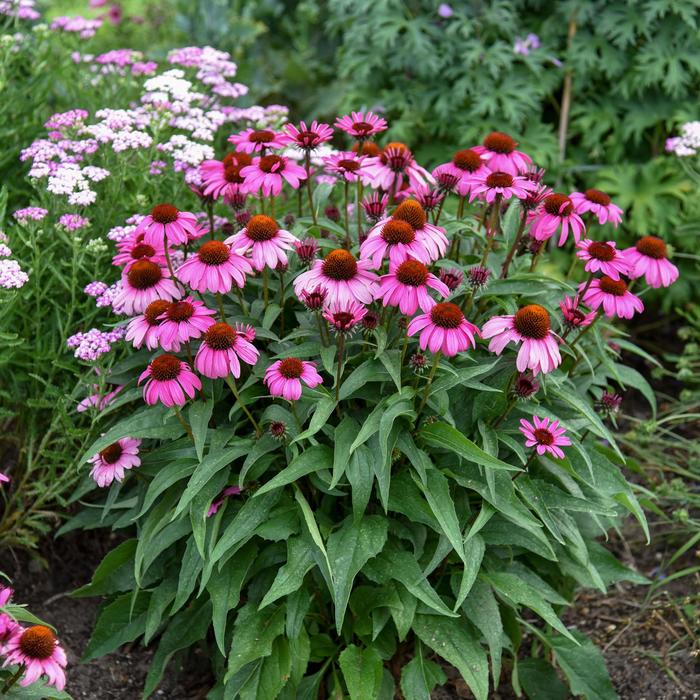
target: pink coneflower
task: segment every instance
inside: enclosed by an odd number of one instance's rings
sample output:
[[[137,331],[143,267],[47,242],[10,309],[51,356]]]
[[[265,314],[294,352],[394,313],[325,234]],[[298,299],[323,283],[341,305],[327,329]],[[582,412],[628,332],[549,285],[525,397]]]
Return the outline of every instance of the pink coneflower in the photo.
[[[367,158],[364,164],[366,173],[370,179],[373,187],[382,189],[388,192],[400,192],[404,183],[404,177],[408,178],[409,186],[414,187],[434,182],[433,176],[416,162],[411,151],[404,143],[392,142],[385,146],[379,156]]]
[[[305,289],[298,295],[301,301],[308,310],[313,311],[318,311],[324,308],[327,295],[327,290],[322,285],[318,285],[316,288],[310,291]]]
[[[548,452],[553,456],[560,459],[564,458],[564,452],[559,448],[571,445],[571,440],[564,435],[566,431],[563,427],[559,427],[559,421],[551,421],[547,418],[532,417],[534,425],[525,419],[521,419],[519,430],[526,437],[525,447],[535,447],[538,455],[543,455]]]
[[[611,416],[616,415],[619,411],[623,400],[622,396],[614,392],[606,391],[601,394],[600,398],[596,403],[596,407],[602,415]]]
[[[258,350],[248,341],[243,333],[239,333],[227,323],[215,323],[205,332],[202,342],[195,358],[195,368],[204,376],[211,378],[219,378],[226,377],[231,374],[236,378],[240,377],[241,368],[239,359],[252,366],[256,364],[259,356]]]
[[[233,153],[226,155],[222,161],[212,160],[204,161],[200,166],[200,173],[204,195],[216,199],[222,196],[227,204],[233,204],[236,197],[243,194],[242,187],[245,182],[245,178],[241,173],[241,169],[252,164],[252,157],[246,153]]]
[[[629,275],[629,264],[623,252],[618,250],[614,241],[602,242],[585,239],[577,243],[577,257],[585,262],[584,270],[591,273],[600,272],[616,280],[620,279],[620,275]]]
[[[193,289],[202,292],[226,293],[230,291],[234,282],[240,289],[245,285],[246,275],[252,274],[253,270],[249,261],[243,256],[233,251],[226,243],[214,240],[204,243],[197,252],[182,264],[178,269],[178,276],[181,281],[187,284]]]
[[[288,259],[285,251],[290,249],[299,240],[287,230],[280,229],[277,223],[273,218],[263,215],[255,215],[249,221],[246,227],[238,233],[225,239],[225,242],[238,252],[243,253],[251,251],[253,267],[260,272],[265,266],[275,269],[278,264],[288,265]]]
[[[371,264],[369,260],[358,260],[346,250],[341,249],[331,251],[324,259],[315,261],[311,269],[298,275],[294,281],[295,292],[300,299],[304,290],[315,289],[319,286],[323,287],[327,293],[327,302],[347,303],[354,301],[364,304],[370,304],[373,300],[375,291],[378,285],[378,278],[376,274],[370,271]]]
[[[595,311],[587,313],[582,310],[579,300],[579,295],[572,297],[567,296],[559,303],[562,313],[565,327],[570,330],[577,328],[582,328],[591,324],[597,315]]]
[[[8,603],[13,595],[14,591],[11,587],[0,585],[0,608],[5,607]]]
[[[570,197],[574,205],[576,213],[580,215],[587,212],[591,212],[596,215],[600,224],[604,224],[609,221],[617,228],[622,219],[623,210],[611,202],[611,198],[602,191],[595,189],[589,189],[584,192],[575,192],[571,193]]]
[[[150,303],[158,299],[170,301],[178,299],[183,295],[181,291],[170,277],[168,270],[149,260],[138,260],[131,265],[128,271],[124,271],[121,278],[122,288],[117,294],[113,302],[113,307],[118,310],[130,315],[143,312]]]
[[[539,382],[536,381],[532,373],[528,371],[525,373],[519,373],[513,385],[513,392],[514,396],[521,400],[526,400],[532,397],[539,390],[540,386]]]
[[[48,684],[53,686],[62,691],[65,686],[66,679],[64,670],[67,664],[67,660],[65,652],[58,642],[55,635],[51,629],[43,625],[35,625],[23,630],[20,627],[14,635],[4,645],[5,660],[2,666],[19,665],[25,667],[20,685],[26,687],[37,681],[42,675],[46,675]]]
[[[319,247],[317,240],[312,237],[307,237],[302,241],[296,240],[294,243],[297,255],[303,264],[308,265],[312,263],[316,258],[318,253]]]
[[[387,124],[386,120],[371,112],[352,112],[351,115],[345,115],[336,119],[335,126],[358,140],[365,140],[374,135],[387,129]]]
[[[139,235],[129,237],[117,243],[117,248],[119,252],[113,257],[112,264],[118,266],[125,266],[127,270],[138,260],[149,260],[159,265],[164,266],[166,261],[162,240],[153,244],[144,243],[144,233],[137,234]]]
[[[432,307],[430,311],[414,318],[408,326],[407,333],[410,337],[420,332],[419,346],[423,350],[428,349],[434,353],[441,352],[447,356],[453,356],[457,353],[476,346],[475,335],[481,336],[478,327],[466,320],[462,311],[458,306],[450,302],[441,302]]]
[[[439,272],[439,278],[442,283],[446,285],[449,291],[454,291],[464,282],[464,272],[456,268],[448,268],[450,269],[441,268]]]
[[[621,318],[629,319],[637,312],[641,312],[645,309],[642,300],[628,290],[626,282],[622,280],[614,280],[607,276],[603,276],[599,279],[594,279],[583,296],[583,301],[591,310],[596,310],[602,305],[605,315],[611,318],[617,316]],[[580,290],[585,289],[586,283],[580,284]]]
[[[440,189],[433,188],[427,185],[423,185],[411,189],[408,194],[409,196],[413,196],[417,202],[421,205],[426,212],[431,212],[437,208],[445,197],[445,192]]]
[[[382,194],[375,192],[363,199],[362,204],[366,217],[370,222],[375,223],[382,218],[388,205],[389,198],[387,194]]]
[[[281,421],[271,421],[268,427],[268,431],[271,436],[274,439],[278,441],[284,441],[287,436],[287,427],[285,423]]]
[[[203,302],[196,300],[189,296],[179,301],[170,303],[160,316],[161,324],[158,334],[160,346],[167,352],[178,352],[182,344],[199,337],[216,321],[212,318],[217,312],[206,307]]]
[[[528,221],[531,225],[530,233],[532,237],[538,241],[548,240],[561,227],[558,245],[563,246],[571,230],[577,244],[582,234],[585,234],[585,226],[579,215],[575,212],[573,203],[568,196],[558,193],[553,193],[546,196],[538,207],[528,215]]]
[[[149,304],[141,315],[134,317],[129,323],[126,331],[125,340],[132,342],[134,348],[139,348],[145,344],[148,349],[153,350],[159,346],[159,337],[161,322],[161,316],[172,303],[166,300],[158,299]]]
[[[2,472],[0,472],[0,484],[5,483],[10,483],[11,480],[9,476],[8,476]]]
[[[509,342],[522,343],[515,364],[520,373],[530,368],[535,376],[540,372],[545,373],[550,372],[560,365],[562,360],[557,342],[557,336],[551,330],[549,313],[541,306],[533,304],[520,308],[515,315],[497,316],[488,320],[482,330],[484,338],[491,338],[488,349],[500,355]]]
[[[276,149],[284,147],[285,143],[285,138],[283,134],[268,129],[258,130],[248,128],[241,132],[230,136],[227,140],[235,145],[236,151],[248,153],[258,153],[263,152],[268,149]]]
[[[485,286],[488,282],[492,272],[487,268],[481,265],[475,265],[467,270],[467,282],[470,288],[475,291]]]
[[[448,296],[450,291],[448,287],[429,271],[425,265],[417,260],[409,258],[397,265],[390,265],[390,273],[380,278],[380,288],[376,295],[377,300],[383,299],[383,306],[398,306],[403,314],[410,316],[414,314],[419,306],[425,314],[437,303],[429,294],[428,288],[435,289],[444,299]]]
[[[372,228],[360,248],[360,257],[371,261],[372,267],[379,268],[384,258],[388,256],[392,263],[398,264],[408,257],[413,257],[426,264],[438,259],[446,253],[448,242],[443,229],[428,222],[425,212],[419,203],[414,200],[405,200],[395,210],[392,217],[381,221]]]
[[[233,325],[235,330],[238,335],[251,344],[255,339],[257,334],[255,328],[249,324],[245,324],[241,322],[237,322]]]
[[[144,399],[148,405],[154,405],[159,401],[168,407],[185,405],[187,397],[194,398],[196,392],[202,388],[200,379],[193,373],[188,364],[171,354],[164,354],[155,358],[139,377],[138,385],[147,379],[144,389]]]
[[[299,188],[301,180],[305,180],[307,175],[304,168],[295,163],[291,159],[276,155],[267,155],[254,159],[252,164],[241,169],[241,174],[245,179],[244,190],[249,193],[256,193],[261,191],[264,196],[279,195],[283,185],[283,178],[295,189]]]
[[[508,200],[514,197],[525,200],[537,186],[525,177],[502,172],[491,172],[475,178],[471,189],[470,202],[478,197],[482,198],[489,204],[493,203],[499,195],[502,200]]]
[[[294,358],[288,358],[276,361],[265,370],[264,382],[268,387],[272,397],[281,397],[289,401],[297,401],[302,395],[302,381],[312,389],[322,383],[323,379],[317,371],[315,363]]]
[[[363,166],[367,156],[359,156],[353,152],[349,151],[347,152],[339,152],[323,158],[324,167],[327,172],[336,176],[346,182],[355,182],[361,178],[366,185],[369,181],[369,175]]]
[[[288,123],[283,128],[285,133],[283,138],[288,145],[294,145],[305,151],[309,151],[332,139],[333,134],[333,130],[328,124],[318,122],[314,120],[309,127],[303,120],[297,126]]]
[[[470,194],[479,177],[486,176],[490,171],[484,158],[474,149],[464,149],[455,153],[451,161],[437,166],[433,171],[433,176],[443,190],[455,190],[459,196],[464,197]]]
[[[667,259],[668,253],[665,242],[660,238],[653,236],[646,236],[637,241],[635,246],[624,250],[623,253],[630,267],[629,278],[634,279],[644,276],[647,284],[653,288],[668,287],[678,279],[679,273],[678,268]]]
[[[236,496],[241,494],[241,488],[237,486],[231,486],[224,489],[216,500],[213,501],[208,510],[207,517],[211,517],[217,513],[221,506],[225,503],[226,499],[232,496]]]
[[[139,447],[142,440],[131,438],[122,438],[99,452],[88,460],[93,464],[90,475],[100,488],[108,487],[114,480],[120,482],[124,479],[125,471],[140,466]]]
[[[164,203],[154,206],[150,213],[141,220],[134,231],[137,236],[140,232],[144,234],[143,242],[155,246],[159,244],[162,248],[165,237],[172,246],[188,243],[190,234],[197,237],[200,227],[194,214],[181,211],[171,204]]]
[[[366,307],[354,301],[347,303],[340,303],[336,301],[328,306],[323,312],[323,316],[328,323],[331,329],[337,333],[344,334],[348,334],[352,332],[355,326],[367,317],[368,311]]]
[[[518,143],[510,136],[502,132],[495,131],[486,136],[482,144],[471,149],[481,155],[491,170],[509,173],[513,175],[524,174],[532,162],[531,158],[526,154],[517,150]]]

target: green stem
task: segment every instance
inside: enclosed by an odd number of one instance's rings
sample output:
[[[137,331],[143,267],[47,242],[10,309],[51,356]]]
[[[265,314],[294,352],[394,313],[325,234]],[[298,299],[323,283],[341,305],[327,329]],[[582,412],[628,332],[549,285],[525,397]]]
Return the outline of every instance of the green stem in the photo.
[[[207,212],[210,229],[210,237],[213,241],[215,237],[215,230],[213,211],[213,207],[214,205],[212,201],[207,204]]]
[[[438,351],[434,356],[432,366],[428,377],[426,386],[424,390],[423,396],[416,415],[416,422],[417,422],[427,402],[434,377],[438,367],[441,355],[441,351]]]
[[[513,243],[502,266],[501,277],[502,279],[507,277],[510,265],[518,248],[525,229],[527,217],[527,210],[523,208],[520,225]]]
[[[267,309],[269,297],[268,288],[268,269],[266,265],[263,269],[263,292],[264,308]]]
[[[239,302],[241,309],[246,316],[248,315],[248,307],[243,296],[240,288],[234,283],[233,288],[235,289]]]
[[[184,428],[190,439],[194,442],[193,434],[190,426],[186,420],[185,420],[177,406],[173,406],[176,415],[183,428]]]
[[[306,176],[306,186],[311,214],[313,223],[316,227],[317,223],[316,213],[314,207],[311,181],[311,166],[310,153],[311,152],[307,151],[305,160]]]
[[[223,297],[221,293],[217,291],[216,297],[220,315],[222,322],[226,323],[226,316],[223,303]]]
[[[337,404],[339,401],[339,393],[342,374],[345,343],[345,337],[342,333],[337,336],[337,364],[335,388],[335,398]]]
[[[280,338],[284,337],[284,315],[285,293],[284,274],[281,270],[279,273],[280,293],[280,299],[279,303],[280,309]]]
[[[244,403],[236,387],[235,380],[232,379],[230,375],[226,375],[225,380],[237,401],[255,429],[255,433],[258,438],[262,435],[262,431],[259,425],[256,421],[253,416]]]
[[[500,205],[501,195],[497,195],[492,208],[490,227],[489,228],[490,230],[486,232],[487,240],[480,263],[480,267],[485,267],[486,263],[499,229]]]
[[[349,199],[349,183],[346,179],[344,182],[344,222],[346,235],[345,240],[345,246],[348,251],[351,247],[349,223],[349,215],[348,211]]]
[[[5,695],[15,684],[21,677],[24,672],[25,668],[24,664],[20,664],[18,670],[6,681],[1,690],[0,694]]]
[[[443,209],[444,203],[447,198],[447,192],[445,192],[443,197],[440,202],[437,210],[434,216],[433,221],[434,225],[438,225],[439,220]]]
[[[323,347],[327,347],[328,344],[326,340],[326,336],[324,332],[322,317],[320,312],[313,312],[316,317],[319,330],[320,337]]]
[[[358,246],[362,236],[362,210],[361,206],[363,185],[359,176],[356,182],[356,216],[357,226]]]

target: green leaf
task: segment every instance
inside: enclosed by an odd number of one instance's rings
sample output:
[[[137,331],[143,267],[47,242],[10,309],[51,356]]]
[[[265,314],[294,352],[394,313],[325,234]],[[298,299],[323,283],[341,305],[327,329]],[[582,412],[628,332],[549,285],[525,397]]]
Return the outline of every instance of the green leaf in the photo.
[[[251,537],[258,526],[266,520],[271,510],[278,501],[281,494],[272,492],[261,498],[251,498],[246,501],[228,526],[215,546],[210,557],[210,566],[226,555],[230,556],[236,551],[235,547]]]
[[[571,633],[564,625],[556,614],[551,606],[538,591],[515,574],[494,571],[487,574],[479,574],[507,601],[516,606],[522,604],[535,612],[560,633],[573,641],[574,639]]]
[[[517,667],[519,680],[528,700],[567,700],[570,696],[566,685],[561,681],[553,667],[542,658],[529,658],[518,662]]]
[[[560,637],[549,636],[549,640],[557,662],[569,681],[571,692],[577,696],[582,696],[588,700],[617,700],[618,696],[610,680],[605,664],[605,660],[600,650],[583,634],[577,631],[572,630],[573,641]]]
[[[329,561],[332,562],[331,568],[335,593],[335,624],[339,635],[342,628],[345,613],[355,577],[368,561],[382,551],[387,538],[387,520],[380,516],[366,516],[358,522],[347,517],[342,526],[328,537],[327,546]]]
[[[333,462],[333,457],[330,448],[325,445],[315,445],[303,451],[284,469],[259,489],[254,496],[254,499],[273,490],[296,481],[302,477],[314,472],[330,469]]]
[[[352,502],[353,514],[356,519],[360,518],[364,512],[368,504],[371,494],[374,482],[374,471],[372,465],[372,454],[368,448],[363,445],[356,450],[351,455],[346,471],[347,476],[352,488]]]
[[[121,543],[106,555],[95,571],[90,583],[75,590],[71,595],[75,597],[85,597],[105,595],[121,591],[133,590],[135,583],[133,561],[137,544],[137,539],[130,539]]]
[[[332,573],[329,559],[325,545],[312,511],[312,510],[300,489],[295,484],[295,498],[301,509],[304,520],[312,539],[318,548],[320,554],[322,555],[325,566],[325,570],[321,568],[322,572],[327,579],[330,588],[332,591]]]
[[[249,440],[238,440],[235,445],[210,454],[197,466],[188,483],[179,501],[173,517],[176,517],[185,510],[192,500],[205,486],[213,476],[249,451],[253,443]]]
[[[499,607],[491,588],[482,579],[477,579],[463,604],[462,609],[469,620],[483,635],[488,645],[491,658],[492,674],[495,687],[500,679],[501,667],[503,628]]]
[[[204,448],[206,441],[209,421],[213,412],[214,404],[213,399],[209,399],[205,401],[200,400],[192,402],[188,413],[190,425],[193,434],[197,458],[201,463],[204,453]]]
[[[352,416],[345,416],[335,429],[333,443],[334,441],[333,474],[330,486],[331,490],[336,486],[344,474],[350,459],[350,447],[355,437],[359,431],[359,424]]]
[[[326,397],[317,402],[315,409],[308,428],[297,436],[292,442],[295,443],[308,438],[316,434],[326,423],[335,408],[336,404],[334,397]]]
[[[447,678],[439,665],[429,660],[424,658],[422,654],[417,654],[410,662],[403,667],[401,674],[401,690],[406,700],[430,700],[432,691],[435,686],[444,684]]]
[[[259,605],[260,610],[282,597],[286,596],[300,588],[307,573],[314,565],[313,551],[309,543],[302,537],[292,537],[287,540],[287,555],[286,562],[280,567],[270,588]]]
[[[249,663],[271,654],[274,640],[284,632],[285,611],[283,606],[273,607],[267,607],[262,610],[257,610],[255,603],[247,603],[240,611],[236,620],[230,649],[228,667],[225,678],[226,682],[239,670]]]
[[[413,628],[420,640],[449,663],[456,667],[477,700],[487,700],[489,685],[489,675],[487,658],[485,652],[464,620],[449,620],[440,616],[418,614],[414,622]]]
[[[363,649],[355,645],[348,645],[340,655],[339,663],[351,700],[377,700],[382,682],[383,662],[376,650],[370,647]]]
[[[419,434],[430,446],[441,448],[446,448],[468,461],[493,469],[516,471],[520,471],[519,467],[508,464],[488,454],[456,429],[444,422],[440,422],[423,426]]]
[[[145,631],[146,613],[149,602],[149,595],[142,593],[138,594],[132,607],[132,593],[127,593],[120,596],[101,610],[89,642],[81,660],[86,662],[110,653],[123,644],[133,641]]]

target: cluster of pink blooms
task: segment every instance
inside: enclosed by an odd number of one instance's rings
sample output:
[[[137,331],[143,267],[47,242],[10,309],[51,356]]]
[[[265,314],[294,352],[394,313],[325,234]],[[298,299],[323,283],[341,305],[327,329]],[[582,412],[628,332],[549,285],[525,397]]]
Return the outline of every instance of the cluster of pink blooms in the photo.
[[[8,237],[4,232],[0,231],[0,289],[19,289],[25,285],[29,278],[28,274],[23,271],[18,261],[10,258],[12,251],[8,245]]]
[[[40,207],[29,207],[17,210],[13,213],[13,217],[21,224],[25,224],[30,221],[34,221],[37,222],[42,220],[48,215],[48,210]]]
[[[123,328],[118,327],[110,331],[102,331],[96,328],[91,329],[85,333],[79,332],[68,338],[66,342],[68,347],[74,350],[74,356],[78,359],[88,362],[93,362],[111,350],[113,344],[124,338],[125,332]]]
[[[54,18],[50,26],[51,30],[77,34],[83,39],[90,38],[94,36],[103,23],[101,18],[90,19],[80,16],[62,16]]]
[[[155,74],[158,68],[157,62],[149,60],[145,61],[142,53],[131,49],[116,49],[97,55],[89,54],[82,54],[76,51],[70,55],[74,63],[87,65],[88,69],[96,78],[94,85],[100,85],[104,78],[115,75],[125,76],[130,74],[134,76],[149,76]]]
[[[37,9],[35,0],[2,0],[0,3],[0,15],[6,16],[22,20],[35,20],[39,19],[41,15]]]
[[[24,627],[5,611],[14,592],[10,587],[0,586],[0,653],[3,668],[8,668],[15,672],[19,672],[19,685],[23,687],[30,686],[44,676],[47,683],[62,691],[66,684],[65,669],[67,662],[66,653],[59,643],[52,629],[41,624]],[[5,693],[15,680],[4,687]]]
[[[89,219],[78,214],[64,214],[59,217],[59,225],[67,231],[74,232],[86,228],[91,224]]]
[[[481,144],[460,151],[430,172],[418,164],[407,145],[393,141],[381,148],[372,139],[387,128],[386,120],[373,113],[354,112],[336,120],[334,127],[320,122],[286,124],[283,129],[247,128],[228,137],[234,149],[221,159],[207,158],[198,167],[198,185],[190,185],[204,203],[221,202],[236,211],[235,224],[223,220],[208,231],[196,214],[160,202],[108,236],[118,243],[113,262],[122,272],[111,303],[116,312],[127,314],[126,341],[157,353],[138,377],[146,403],[179,408],[202,391],[202,377],[232,381],[241,377],[243,365],[257,366],[262,356],[253,326],[227,322],[222,300],[235,291],[242,309],[247,309],[244,295],[250,278],[288,271],[291,254],[304,269],[292,279],[296,298],[343,340],[360,325],[371,332],[380,319],[372,304],[396,308],[403,316],[406,340],[416,336],[420,350],[450,357],[476,348],[479,337],[488,341],[488,350],[500,356],[509,347],[517,348],[515,394],[527,398],[539,389],[535,377],[553,372],[562,362],[560,345],[571,331],[593,324],[601,307],[606,315],[627,318],[644,308],[622,278],[644,277],[650,286],[668,286],[677,276],[662,240],[648,235],[626,250],[619,250],[615,242],[589,240],[584,219],[618,226],[623,213],[604,193],[594,189],[566,194],[553,192],[542,183],[542,173],[509,135],[493,131]],[[521,230],[538,256],[542,243],[553,237],[563,247],[571,236],[589,277],[576,296],[560,300],[564,338],[554,332],[549,311],[539,304],[525,304],[509,314],[492,316],[480,328],[464,316],[471,307],[462,285],[476,291],[489,281],[490,270],[484,266],[503,208],[519,203],[522,213]],[[281,225],[264,203],[287,188],[297,191],[313,177],[330,177],[348,186],[371,188],[356,213],[359,236],[355,253],[347,224],[345,246],[333,248],[320,258],[317,238],[300,239],[285,225]],[[488,245],[481,264],[465,272],[443,265],[456,241],[438,224],[444,198],[456,194],[462,208],[467,201],[481,203]],[[271,396],[293,402],[324,382],[315,362],[281,354],[266,362],[263,380]],[[527,446],[560,459],[569,440],[559,422],[536,417],[520,424]],[[138,443],[114,447],[114,462],[95,455],[102,485],[137,463]],[[336,128],[353,139],[353,148],[329,153],[315,166],[310,155],[331,142]],[[88,293],[106,295],[109,289],[93,282]],[[417,372],[425,365],[416,352],[410,360]],[[329,218],[340,220],[340,212],[328,211]],[[461,294],[466,300],[459,306],[454,300]],[[361,217],[371,224],[364,232]],[[300,159],[287,154],[295,148]],[[216,237],[222,227],[228,235]]]
[[[680,136],[671,137],[666,140],[666,150],[680,157],[686,157],[696,155],[700,149],[700,121],[693,121],[682,124]]]

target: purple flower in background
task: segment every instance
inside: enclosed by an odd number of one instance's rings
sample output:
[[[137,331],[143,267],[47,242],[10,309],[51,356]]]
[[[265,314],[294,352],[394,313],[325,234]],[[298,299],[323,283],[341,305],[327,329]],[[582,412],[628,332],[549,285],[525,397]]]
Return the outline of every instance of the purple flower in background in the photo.
[[[41,221],[48,214],[48,210],[40,207],[27,207],[16,211],[12,214],[19,223],[23,224],[30,220],[35,221]]]
[[[526,56],[529,55],[530,51],[538,49],[541,45],[539,37],[535,34],[531,33],[524,39],[517,37],[513,49],[515,53]]]
[[[438,8],[437,12],[440,17],[444,19],[448,19],[454,15],[454,10],[449,4],[445,3],[441,3]]]

